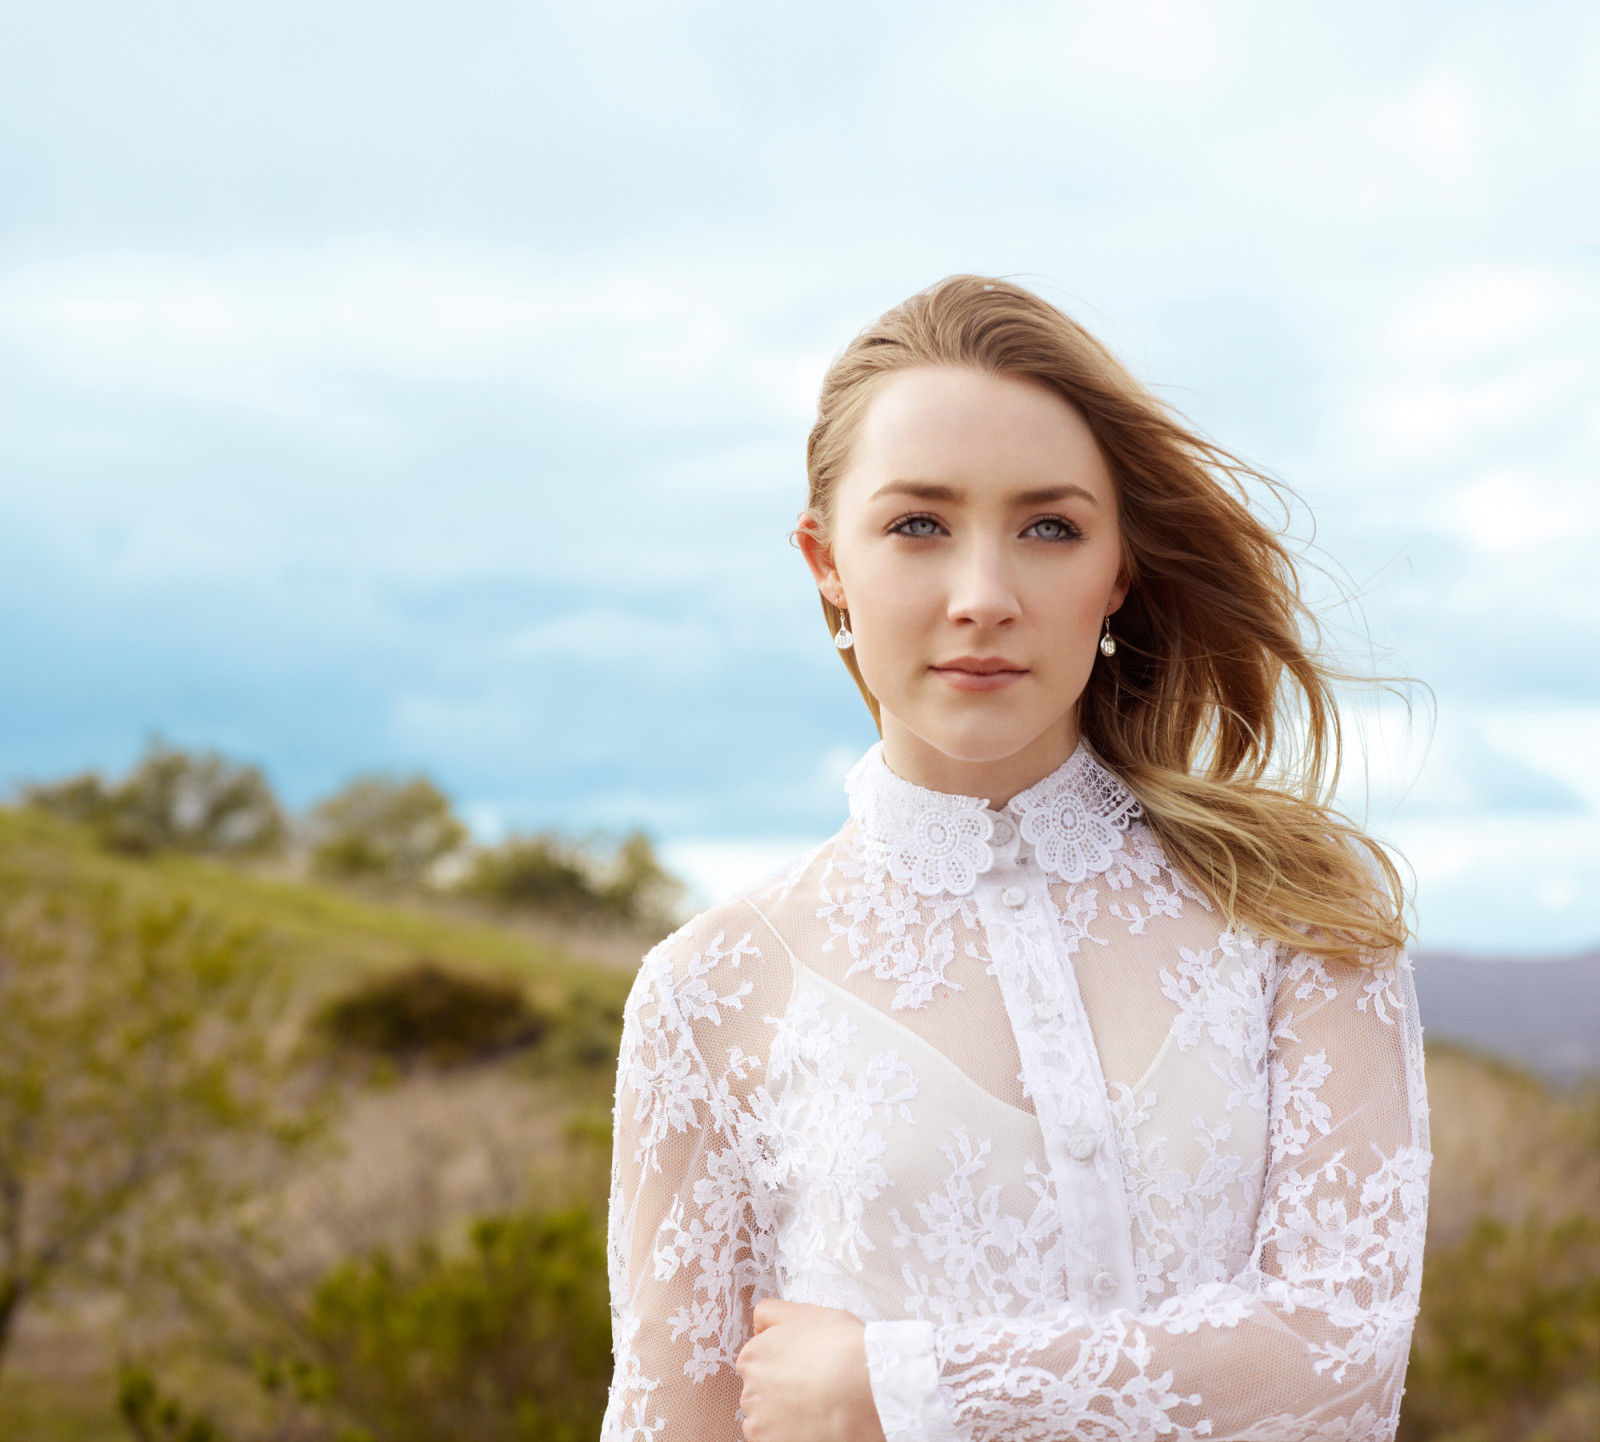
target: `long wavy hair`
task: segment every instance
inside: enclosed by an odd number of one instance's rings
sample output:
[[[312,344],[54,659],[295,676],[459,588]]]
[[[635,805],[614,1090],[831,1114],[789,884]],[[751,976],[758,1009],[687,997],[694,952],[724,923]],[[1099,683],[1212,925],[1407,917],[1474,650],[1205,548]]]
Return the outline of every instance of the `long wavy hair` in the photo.
[[[1128,595],[1113,620],[1116,656],[1098,659],[1078,704],[1081,735],[1136,796],[1170,860],[1207,894],[1233,923],[1315,954],[1370,963],[1405,945],[1404,894],[1398,870],[1384,848],[1331,806],[1342,751],[1335,683],[1351,678],[1321,657],[1320,629],[1303,598],[1297,563],[1283,539],[1250,508],[1252,485],[1279,497],[1279,485],[1192,430],[1082,326],[1032,292],[1002,280],[963,275],[948,278],[890,310],[851,341],[826,373],[808,446],[809,507],[827,540],[832,502],[862,418],[882,376],[907,369],[942,366],[1031,379],[1050,387],[1077,409],[1092,430],[1115,478]],[[848,649],[840,653],[880,727],[879,706]],[[822,601],[830,633],[841,625],[838,609]]]

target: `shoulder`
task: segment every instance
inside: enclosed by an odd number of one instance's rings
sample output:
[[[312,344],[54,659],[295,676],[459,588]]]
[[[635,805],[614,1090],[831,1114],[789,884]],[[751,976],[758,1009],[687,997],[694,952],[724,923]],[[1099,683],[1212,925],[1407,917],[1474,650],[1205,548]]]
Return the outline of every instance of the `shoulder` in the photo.
[[[837,836],[800,855],[739,894],[695,915],[646,953],[629,998],[629,1012],[648,1005],[671,1007],[687,1022],[720,1022],[729,1012],[780,1005],[793,980],[790,946],[785,937],[797,915],[815,910],[815,878],[828,864]]]
[[[630,1010],[650,999],[659,1001],[702,994],[711,981],[740,971],[756,954],[753,933],[756,918],[741,897],[718,905],[696,915],[650,949],[643,958],[629,1000]]]
[[[1408,1041],[1421,1037],[1411,960],[1402,949],[1356,958],[1325,957],[1279,944],[1275,1002],[1279,1029],[1293,1036],[1308,1026],[1314,1030],[1334,1028],[1351,1037],[1383,1032]]]

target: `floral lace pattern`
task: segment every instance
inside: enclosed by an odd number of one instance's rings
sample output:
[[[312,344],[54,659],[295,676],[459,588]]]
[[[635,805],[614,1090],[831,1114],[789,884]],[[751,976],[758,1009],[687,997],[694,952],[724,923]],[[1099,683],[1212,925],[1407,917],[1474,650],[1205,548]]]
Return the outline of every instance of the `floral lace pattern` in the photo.
[[[946,973],[957,952],[951,922],[959,916],[975,925],[976,907],[967,895],[926,898],[888,880],[871,843],[852,838],[832,860],[820,887],[818,917],[828,923],[830,934],[823,947],[830,952],[842,937],[853,960],[847,976],[865,972],[896,987],[890,1006],[895,1010],[925,1007],[935,996],[962,990]]]
[[[854,814],[858,809],[882,863],[894,879],[926,897],[970,894],[979,876],[990,869],[993,859],[989,842],[996,834],[995,815],[981,799],[931,791],[894,778],[882,759],[880,743],[849,772],[846,782]]]
[[[628,1002],[618,1071],[609,1245],[616,1364],[604,1442],[740,1442],[739,1381],[733,1367],[757,1300],[771,1294],[848,1309],[864,1320],[872,1392],[889,1442],[1184,1438],[1392,1439],[1420,1283],[1429,1159],[1419,1028],[1405,960],[1367,968],[1325,963],[1227,927],[1196,887],[1171,867],[1118,780],[1085,751],[997,813],[981,801],[911,787],[870,752],[849,778],[852,819],[841,834],[750,895],[698,918],[647,956]]]
[[[1011,800],[1006,809],[1018,818],[1023,839],[1032,845],[1043,871],[1067,882],[1078,882],[1107,870],[1131,820],[1140,815],[1140,806],[1124,786],[1080,745],[1068,762],[1056,772]]]

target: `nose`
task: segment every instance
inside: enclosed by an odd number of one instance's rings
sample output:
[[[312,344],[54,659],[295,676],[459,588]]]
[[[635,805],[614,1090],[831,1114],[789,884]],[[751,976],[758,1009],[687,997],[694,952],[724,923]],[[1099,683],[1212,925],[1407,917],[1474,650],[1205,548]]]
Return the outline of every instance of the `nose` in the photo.
[[[1016,620],[1020,614],[1018,590],[1004,545],[973,538],[953,559],[947,611],[949,619],[958,624],[971,624],[986,628],[997,628]]]

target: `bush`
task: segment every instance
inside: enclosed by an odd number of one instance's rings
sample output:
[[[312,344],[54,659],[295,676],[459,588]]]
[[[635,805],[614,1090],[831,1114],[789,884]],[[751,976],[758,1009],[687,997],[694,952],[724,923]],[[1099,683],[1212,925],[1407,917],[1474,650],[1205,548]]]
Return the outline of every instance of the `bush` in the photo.
[[[312,854],[312,867],[318,874],[340,879],[363,878],[411,885],[421,880],[429,866],[461,845],[467,830],[454,815],[448,798],[424,776],[404,780],[381,774],[358,777],[314,808],[309,819],[316,842]]]
[[[1552,1223],[1533,1215],[1514,1228],[1492,1219],[1481,1220],[1461,1245],[1426,1262],[1421,1314],[1414,1339],[1399,1435],[1403,1442],[1528,1442],[1600,1435],[1600,1218],[1578,1213]]]
[[[191,1412],[177,1399],[163,1393],[148,1370],[135,1366],[124,1366],[119,1376],[117,1403],[119,1415],[139,1442],[224,1442],[224,1437],[207,1415]]]
[[[0,1360],[20,1315],[67,1282],[127,1281],[129,1265],[145,1262],[186,1231],[226,1211],[251,1191],[257,1164],[283,1157],[308,1135],[315,1113],[292,1105],[288,1066],[267,1043],[284,1014],[285,995],[275,957],[258,934],[221,924],[182,902],[133,904],[113,888],[66,884],[45,887],[0,867]]]
[[[509,838],[503,845],[480,851],[461,889],[503,907],[533,911],[570,923],[602,923],[664,933],[674,925],[674,910],[683,891],[682,883],[663,868],[648,837],[638,831],[627,836],[610,857],[598,857],[584,847],[551,833]]]
[[[611,1371],[611,1330],[603,1233],[584,1207],[546,1213],[532,1212],[482,1220],[473,1227],[466,1255],[452,1258],[424,1248],[403,1265],[384,1253],[338,1266],[318,1287],[308,1322],[315,1390],[324,1406],[391,1442],[432,1442],[452,1436],[487,1442],[587,1442],[598,1433]]]
[[[323,1010],[320,1021],[324,1031],[341,1044],[408,1062],[423,1060],[443,1066],[479,1060],[539,1042],[548,1028],[548,1019],[530,1007],[521,990],[511,984],[455,973],[426,958],[401,971],[367,981]]]
[[[58,782],[23,788],[26,803],[91,827],[105,846],[128,854],[148,854],[171,850],[236,857],[279,851],[287,834],[282,809],[258,768],[229,760],[216,752],[190,753],[154,742],[131,773],[119,783],[109,785],[94,771]]]
[[[593,1206],[577,1204],[479,1219],[470,1231],[464,1251],[451,1255],[425,1245],[400,1258],[384,1249],[337,1264],[278,1325],[278,1341],[257,1352],[256,1379],[264,1404],[253,1423],[233,1411],[226,1435],[201,1412],[164,1393],[147,1369],[125,1368],[119,1398],[123,1418],[139,1442],[216,1442],[243,1434],[267,1442],[384,1442],[588,1442],[598,1434],[611,1374],[611,1327],[604,1236]]]

